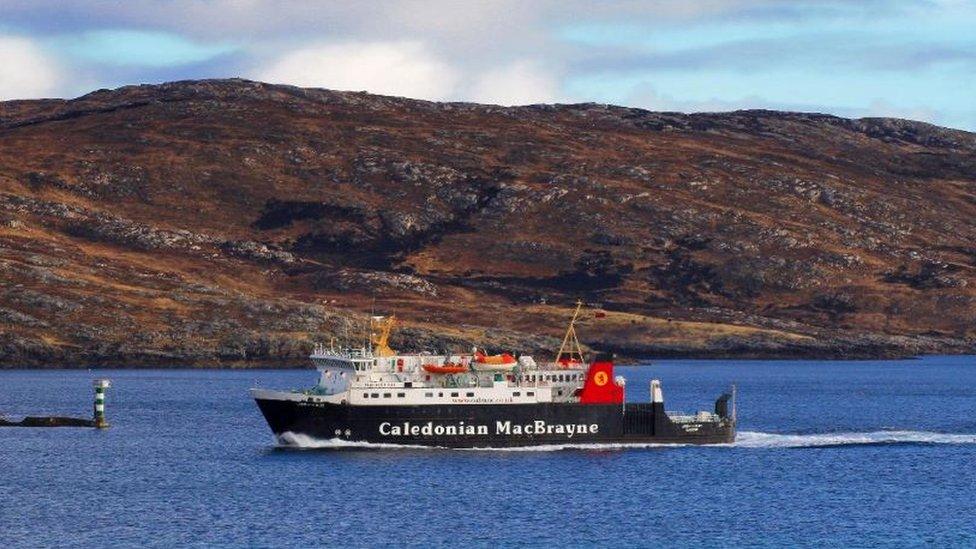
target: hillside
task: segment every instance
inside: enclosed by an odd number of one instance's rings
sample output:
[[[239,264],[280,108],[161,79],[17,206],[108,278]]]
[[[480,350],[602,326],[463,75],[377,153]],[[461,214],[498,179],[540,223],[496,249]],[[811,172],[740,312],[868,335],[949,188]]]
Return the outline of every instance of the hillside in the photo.
[[[74,100],[5,101],[0,110],[0,366],[181,365],[302,365],[312,339],[359,338],[368,311],[394,312],[405,321],[394,342],[432,349],[488,344],[491,350],[553,350],[577,297],[608,312],[605,319],[588,318],[579,329],[586,344],[634,356],[871,356],[971,352],[976,348],[976,135],[893,118],[851,120],[823,115],[758,111],[687,115],[592,104],[514,107],[432,102],[222,79],[101,90]]]

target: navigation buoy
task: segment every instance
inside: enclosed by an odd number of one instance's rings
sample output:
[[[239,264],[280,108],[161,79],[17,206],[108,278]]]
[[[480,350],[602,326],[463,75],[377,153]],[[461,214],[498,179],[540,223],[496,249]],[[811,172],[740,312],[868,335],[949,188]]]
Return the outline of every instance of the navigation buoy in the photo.
[[[95,392],[94,409],[94,426],[97,428],[106,428],[110,426],[105,419],[105,390],[111,386],[109,379],[98,379],[93,382]]]

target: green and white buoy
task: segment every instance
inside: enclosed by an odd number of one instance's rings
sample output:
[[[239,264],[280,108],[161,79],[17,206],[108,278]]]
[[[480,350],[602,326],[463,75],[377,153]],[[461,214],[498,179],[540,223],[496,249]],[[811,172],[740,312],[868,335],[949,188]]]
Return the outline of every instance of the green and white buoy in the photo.
[[[105,419],[105,390],[111,386],[109,379],[98,379],[93,382],[95,392],[94,409],[94,426],[97,428],[106,428],[110,426]]]

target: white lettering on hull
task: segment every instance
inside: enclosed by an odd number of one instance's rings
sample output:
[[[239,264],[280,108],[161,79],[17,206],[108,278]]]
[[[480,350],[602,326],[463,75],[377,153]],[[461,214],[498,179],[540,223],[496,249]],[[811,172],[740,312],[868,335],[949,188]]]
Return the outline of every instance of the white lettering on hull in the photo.
[[[379,425],[379,435],[392,437],[409,436],[415,437],[422,436],[488,436],[490,426],[482,425],[466,424],[462,422],[446,424],[427,422],[423,424],[415,424],[408,421],[398,424],[384,422]],[[590,423],[550,424],[543,420],[536,420],[527,424],[514,423],[509,420],[497,420],[495,424],[494,434],[499,435],[529,436],[546,435],[560,435],[568,439],[578,435],[597,434],[599,430],[599,423]]]

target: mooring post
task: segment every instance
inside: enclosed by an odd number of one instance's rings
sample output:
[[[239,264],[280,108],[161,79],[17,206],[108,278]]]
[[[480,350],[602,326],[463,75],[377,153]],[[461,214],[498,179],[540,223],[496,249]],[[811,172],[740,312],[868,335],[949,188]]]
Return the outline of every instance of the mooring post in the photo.
[[[96,428],[106,428],[110,426],[105,419],[105,390],[111,386],[109,379],[98,379],[93,382],[95,392],[94,409],[94,423]]]

